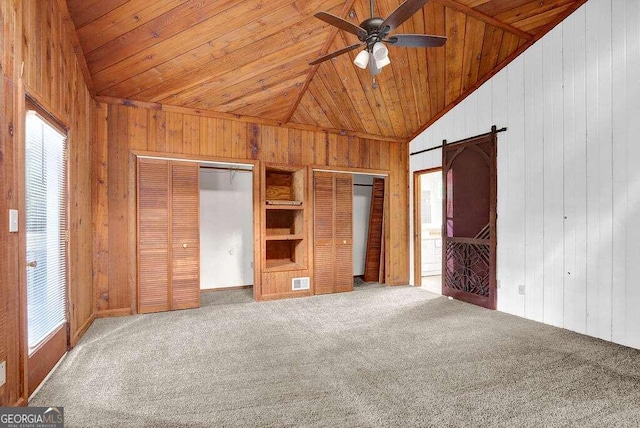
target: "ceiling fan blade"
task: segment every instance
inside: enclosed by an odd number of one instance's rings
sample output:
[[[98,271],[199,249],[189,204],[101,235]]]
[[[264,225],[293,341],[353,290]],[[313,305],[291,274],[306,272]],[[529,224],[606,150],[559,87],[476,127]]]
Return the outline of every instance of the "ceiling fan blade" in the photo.
[[[379,28],[385,35],[387,34],[395,28],[399,26],[425,5],[428,0],[407,0],[395,9],[382,23]],[[387,31],[384,27],[388,27]]]
[[[310,65],[314,65],[333,58],[353,50],[358,48],[362,46],[362,44],[358,43],[359,44],[354,44],[334,52],[328,54],[318,58],[310,63]]]
[[[448,37],[440,36],[413,34],[398,34],[388,38],[384,41],[396,46],[407,47],[440,47],[444,45]]]
[[[360,27],[337,16],[330,14],[326,12],[317,12],[314,16],[338,28],[348,32],[356,35],[360,40],[364,41],[367,35],[367,31]]]

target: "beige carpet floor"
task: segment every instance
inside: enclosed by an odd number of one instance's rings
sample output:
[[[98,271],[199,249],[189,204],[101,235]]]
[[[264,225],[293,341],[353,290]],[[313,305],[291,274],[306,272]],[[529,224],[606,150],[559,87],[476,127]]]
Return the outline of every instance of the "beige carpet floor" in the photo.
[[[202,309],[97,320],[33,399],[31,405],[64,407],[68,427],[201,427],[302,426],[309,427],[428,426],[441,427],[640,426],[640,352],[545,325],[440,297],[419,288],[358,285],[355,292],[270,302],[252,302],[251,289],[203,294]]]

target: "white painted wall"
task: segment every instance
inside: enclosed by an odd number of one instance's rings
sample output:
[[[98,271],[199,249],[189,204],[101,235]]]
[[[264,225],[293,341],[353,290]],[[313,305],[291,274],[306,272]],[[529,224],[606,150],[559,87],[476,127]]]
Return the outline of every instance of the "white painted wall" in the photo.
[[[440,276],[442,272],[442,241],[441,237],[442,221],[442,206],[443,186],[442,173],[440,169],[435,171],[429,172],[420,175],[421,205],[421,213],[423,217],[421,220],[421,276]],[[439,286],[437,294],[441,294]],[[426,281],[423,281],[423,287]]]
[[[411,151],[437,146],[444,138],[450,142],[489,131],[492,124],[509,128],[498,136],[498,310],[634,347],[640,348],[640,191],[640,14],[640,3],[636,0],[590,0],[578,10],[451,111],[411,142]],[[411,157],[410,168],[414,171],[440,165],[441,150]],[[518,294],[519,284],[525,284],[525,295]]]
[[[353,276],[363,275],[365,270],[365,263],[369,221],[370,219],[370,210],[372,190],[373,176],[356,174],[353,177]]]
[[[200,289],[209,289],[253,284],[253,234],[252,175],[251,171],[228,171],[200,168]]]

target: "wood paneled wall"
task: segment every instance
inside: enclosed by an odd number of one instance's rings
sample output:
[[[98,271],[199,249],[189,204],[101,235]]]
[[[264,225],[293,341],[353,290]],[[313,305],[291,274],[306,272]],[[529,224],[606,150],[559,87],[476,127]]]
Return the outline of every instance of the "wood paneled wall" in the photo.
[[[0,353],[0,361],[7,361],[7,383],[0,388],[0,405],[25,404],[23,346],[26,316],[19,308],[26,308],[25,280],[24,213],[24,108],[27,94],[68,128],[69,166],[69,279],[71,339],[73,345],[92,322],[93,305],[92,286],[90,153],[95,105],[92,101],[74,50],[65,2],[60,0],[1,0],[0,5],[0,68],[1,72],[0,97]],[[20,233],[8,233],[8,209],[19,209]]]
[[[640,3],[634,1],[590,0],[578,10],[411,143],[411,151],[439,145],[443,138],[452,141],[488,131],[492,124],[509,129],[498,135],[498,309],[531,319],[640,349],[640,265],[637,258],[640,253],[639,193],[640,185],[640,147],[638,143],[640,108]],[[411,157],[411,170],[417,170],[440,165],[441,150],[435,150]]]
[[[202,116],[169,110],[100,103],[97,109],[97,142],[93,151],[94,289],[97,316],[130,313],[134,291],[135,266],[131,266],[132,254],[135,254],[135,219],[129,216],[130,204],[135,204],[133,158],[130,150],[160,152],[167,156],[174,154],[215,159],[258,160],[273,163],[304,165],[320,165],[329,167],[384,170],[389,170],[390,193],[389,214],[391,225],[388,238],[389,260],[388,284],[408,284],[408,188],[407,145],[403,142],[379,141],[319,132]]]

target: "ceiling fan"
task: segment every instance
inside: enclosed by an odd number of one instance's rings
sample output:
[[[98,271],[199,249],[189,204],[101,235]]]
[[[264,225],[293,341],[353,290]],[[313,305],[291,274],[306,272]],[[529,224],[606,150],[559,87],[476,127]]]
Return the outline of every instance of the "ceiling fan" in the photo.
[[[311,66],[333,58],[365,45],[365,49],[356,56],[354,64],[363,69],[369,65],[371,76],[379,74],[382,68],[391,63],[388,54],[388,50],[385,43],[403,47],[442,47],[448,38],[442,36],[415,34],[400,34],[389,36],[389,33],[399,26],[424,6],[428,0],[407,0],[398,7],[385,19],[374,16],[374,0],[370,0],[371,17],[365,20],[358,26],[337,16],[324,12],[318,12],[314,16],[340,29],[356,35],[361,42],[320,57],[310,63]]]

